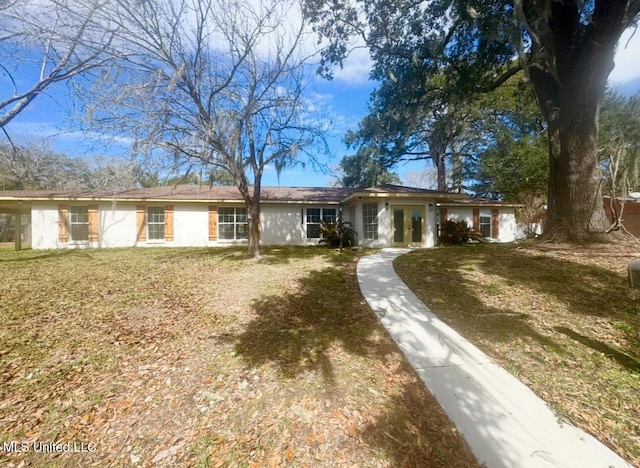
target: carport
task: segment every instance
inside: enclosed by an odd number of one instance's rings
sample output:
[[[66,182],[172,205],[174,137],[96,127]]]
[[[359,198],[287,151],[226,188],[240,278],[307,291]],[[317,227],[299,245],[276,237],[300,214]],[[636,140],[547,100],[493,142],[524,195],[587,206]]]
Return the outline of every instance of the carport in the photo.
[[[31,205],[30,201],[18,199],[4,199],[0,199],[0,214],[7,214],[13,216],[15,229],[14,238],[14,242],[15,250],[18,251],[22,250],[22,238],[23,232],[21,220],[22,215],[31,215]]]

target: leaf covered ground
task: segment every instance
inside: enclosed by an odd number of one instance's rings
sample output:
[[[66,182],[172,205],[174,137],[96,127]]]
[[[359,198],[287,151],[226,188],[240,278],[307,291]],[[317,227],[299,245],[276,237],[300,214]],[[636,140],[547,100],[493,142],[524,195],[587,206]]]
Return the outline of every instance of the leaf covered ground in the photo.
[[[422,300],[443,320],[503,365],[553,407],[557,414],[597,437],[635,466],[640,466],[640,291],[628,288],[627,269],[630,262],[640,260],[637,246],[633,244],[573,247],[549,244],[525,244],[520,246],[476,245],[416,251],[396,259],[394,266],[399,275]]]
[[[244,249],[166,249],[156,248],[14,252],[0,249],[0,458],[1,466],[391,466],[471,467],[478,465],[461,438],[365,304],[359,292],[354,269],[358,253],[340,253],[322,248],[267,249],[261,261],[246,259]],[[49,443],[75,443],[76,452],[36,453]],[[21,453],[8,453],[12,441],[28,449]]]

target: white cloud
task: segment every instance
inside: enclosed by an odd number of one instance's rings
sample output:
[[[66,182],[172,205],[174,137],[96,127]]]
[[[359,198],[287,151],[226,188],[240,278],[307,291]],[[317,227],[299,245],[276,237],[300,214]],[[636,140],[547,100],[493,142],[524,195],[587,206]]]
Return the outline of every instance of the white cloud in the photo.
[[[624,83],[640,77],[640,30],[634,34],[634,29],[630,28],[621,36],[615,56],[615,67],[608,79],[614,83]]]
[[[305,107],[306,111],[310,113],[317,112],[322,112],[333,111],[332,103],[334,99],[334,95],[330,93],[323,93],[311,90],[313,91],[308,92],[305,99]]]
[[[630,28],[625,31],[621,37],[618,46],[615,57],[615,67],[609,77],[609,81],[617,83],[624,83],[640,77],[640,30],[634,34],[634,29]],[[359,41],[357,49],[355,47],[346,59],[342,68],[334,66],[334,80],[357,86],[363,85],[369,82],[369,74],[372,67],[373,63],[369,54],[369,49]]]
[[[323,124],[327,128],[326,137],[331,138],[342,139],[347,130],[352,129],[361,119],[360,115],[350,120],[348,111],[338,109],[336,105],[336,100],[341,99],[345,99],[345,94],[341,92],[339,96],[333,93],[325,93],[314,91],[310,91],[306,97],[306,110],[308,114],[310,122]]]
[[[335,67],[334,80],[341,81],[354,85],[361,85],[367,83],[369,80],[369,74],[372,67],[373,63],[370,57],[368,48],[364,47],[360,47],[353,50],[345,60],[343,68]]]
[[[640,77],[640,31],[634,32],[634,28],[629,28],[621,36],[615,56],[615,67],[609,77],[610,81],[616,83],[624,83]],[[369,80],[369,74],[373,64],[369,54],[369,49],[365,47],[360,47],[353,50],[346,60],[342,69],[335,67],[334,72],[334,79],[352,85],[361,85],[366,84]]]

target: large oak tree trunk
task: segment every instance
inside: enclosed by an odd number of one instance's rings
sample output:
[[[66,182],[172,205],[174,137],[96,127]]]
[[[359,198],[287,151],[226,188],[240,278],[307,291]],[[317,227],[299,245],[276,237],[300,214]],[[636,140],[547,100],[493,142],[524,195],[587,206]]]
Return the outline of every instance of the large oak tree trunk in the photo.
[[[570,241],[605,241],[608,224],[604,210],[602,194],[602,173],[599,166],[598,147],[598,121],[600,104],[604,91],[604,84],[601,90],[585,91],[585,86],[564,92],[559,125],[560,157],[554,160],[552,170],[554,182],[554,193],[549,195],[555,199],[554,212],[549,214],[551,222],[547,226],[548,236]]]
[[[549,97],[557,93],[542,91],[538,92],[538,97],[546,103],[545,115],[548,124],[549,146],[549,173],[548,206],[544,237],[557,241],[582,242],[606,240],[607,220],[604,210],[602,196],[602,175],[599,164],[598,151],[598,126],[597,122],[601,97],[604,93],[604,86],[594,94],[577,85],[574,91],[562,93],[562,98],[556,100]],[[536,90],[542,85],[538,83]]]
[[[625,9],[624,2],[600,3],[593,14],[600,18],[600,23],[581,28],[576,4],[553,2],[547,30],[551,36],[546,43],[554,46],[540,48],[534,52],[529,75],[548,126],[549,146],[549,175],[548,206],[544,237],[556,241],[581,242],[599,242],[607,240],[606,231],[609,225],[604,210],[602,195],[602,175],[599,164],[598,149],[598,124],[600,105],[604,96],[608,76],[614,65],[613,58],[617,42],[625,26],[623,16]]]

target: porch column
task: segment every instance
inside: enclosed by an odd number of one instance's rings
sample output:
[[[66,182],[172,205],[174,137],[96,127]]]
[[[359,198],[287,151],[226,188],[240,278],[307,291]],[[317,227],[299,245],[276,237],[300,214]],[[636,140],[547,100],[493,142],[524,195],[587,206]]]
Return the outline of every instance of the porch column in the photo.
[[[15,250],[19,252],[22,248],[22,240],[21,242],[22,232],[21,219],[22,211],[19,206],[15,214],[15,240],[14,238],[15,246]]]

